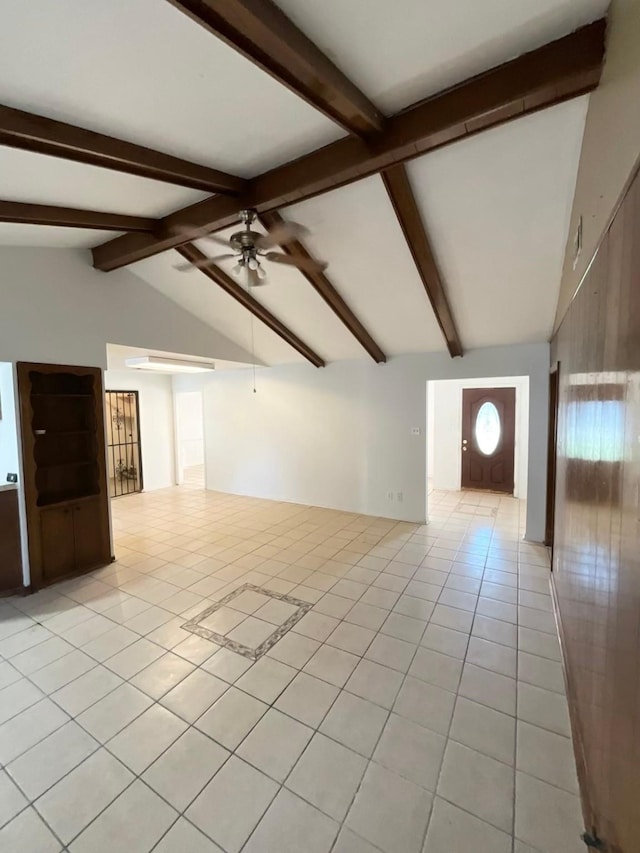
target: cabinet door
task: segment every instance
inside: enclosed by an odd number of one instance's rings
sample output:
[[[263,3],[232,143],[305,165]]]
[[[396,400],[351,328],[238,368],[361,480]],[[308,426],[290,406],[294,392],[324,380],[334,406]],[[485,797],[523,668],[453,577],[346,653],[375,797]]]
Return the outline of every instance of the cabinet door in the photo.
[[[84,570],[105,562],[104,554],[105,550],[104,543],[102,508],[100,499],[83,501],[73,506],[73,513],[75,548],[75,564],[78,571]]]
[[[49,581],[74,571],[75,567],[74,520],[72,507],[59,507],[40,511],[43,580]]]

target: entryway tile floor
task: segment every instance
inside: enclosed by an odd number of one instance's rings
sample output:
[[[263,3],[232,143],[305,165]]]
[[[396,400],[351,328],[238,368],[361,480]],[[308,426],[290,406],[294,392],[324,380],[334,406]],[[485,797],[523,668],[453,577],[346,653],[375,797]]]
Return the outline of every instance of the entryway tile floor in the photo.
[[[124,851],[134,853],[448,853],[580,853],[580,809],[559,648],[549,592],[547,549],[523,541],[525,503],[488,494],[431,492],[429,526],[181,488],[123,498],[112,503],[117,561],[108,567],[29,596],[0,602],[0,849],[17,853]]]

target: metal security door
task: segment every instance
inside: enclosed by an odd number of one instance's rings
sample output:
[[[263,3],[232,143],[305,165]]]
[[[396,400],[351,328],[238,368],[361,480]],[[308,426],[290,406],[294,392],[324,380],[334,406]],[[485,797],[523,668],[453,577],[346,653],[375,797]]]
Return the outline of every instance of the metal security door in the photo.
[[[110,497],[116,497],[142,491],[143,487],[140,436],[139,399],[137,391],[105,391],[106,403],[107,456],[109,487]]]

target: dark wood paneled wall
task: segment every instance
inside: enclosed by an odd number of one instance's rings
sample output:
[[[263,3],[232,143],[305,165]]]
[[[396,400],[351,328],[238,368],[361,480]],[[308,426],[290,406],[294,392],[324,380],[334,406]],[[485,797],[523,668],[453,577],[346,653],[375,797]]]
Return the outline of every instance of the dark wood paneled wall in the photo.
[[[640,177],[636,174],[553,342],[552,359],[559,361],[560,379],[554,561],[553,576],[561,623],[574,727],[584,758],[583,791],[587,826],[596,828],[608,851],[640,852]]]

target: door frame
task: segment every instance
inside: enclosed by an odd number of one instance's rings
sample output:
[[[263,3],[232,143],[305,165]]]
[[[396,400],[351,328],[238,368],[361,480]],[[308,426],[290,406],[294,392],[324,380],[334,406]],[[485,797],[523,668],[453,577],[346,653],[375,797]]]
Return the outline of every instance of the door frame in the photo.
[[[108,415],[106,403],[108,394],[120,394],[133,395],[135,399],[135,405],[137,425],[137,439],[132,443],[135,445],[137,441],[139,466],[138,475],[139,488],[117,495],[112,495],[110,491],[110,478],[108,474],[109,454],[110,449],[118,445],[109,445],[108,440],[108,435],[105,428],[105,447],[107,455],[107,487],[110,500],[115,498],[122,497],[132,494],[141,494],[144,490],[144,481],[141,436],[141,412],[139,391],[134,389],[104,389],[105,403],[105,417]],[[115,480],[115,456],[112,461],[114,462],[114,482]]]
[[[531,395],[531,377],[525,373],[497,376],[430,379],[426,382],[425,400],[427,404],[425,462],[425,490],[430,477],[432,488],[459,492],[461,485],[461,462],[459,449],[462,438],[462,388],[492,387],[499,388],[516,387],[516,432],[515,439],[514,498],[526,500],[529,493],[528,481],[529,463]],[[443,417],[444,412],[451,413],[449,419]],[[544,533],[543,527],[538,538],[542,540]]]
[[[174,431],[174,451],[175,481],[176,485],[182,485],[184,482],[184,469],[181,459],[181,452],[182,432],[180,418],[180,400],[186,394],[198,394],[200,398],[200,410],[202,425],[202,445],[204,465],[204,489],[207,490],[206,441],[205,416],[205,402],[204,389],[200,388],[185,388],[178,390],[174,390],[173,399]]]
[[[548,429],[547,466],[546,491],[545,527],[545,537],[544,544],[551,547],[553,556],[553,550],[555,519],[555,502],[557,459],[558,404],[559,400],[560,362],[556,361],[549,371],[549,406]],[[551,564],[553,571],[553,558]]]

